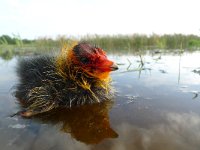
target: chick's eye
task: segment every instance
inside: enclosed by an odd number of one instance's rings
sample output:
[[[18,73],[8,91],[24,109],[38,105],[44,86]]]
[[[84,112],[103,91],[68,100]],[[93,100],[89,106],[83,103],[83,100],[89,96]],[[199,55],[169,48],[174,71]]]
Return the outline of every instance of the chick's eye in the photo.
[[[81,57],[80,60],[83,64],[87,64],[91,61],[89,59],[85,57]]]

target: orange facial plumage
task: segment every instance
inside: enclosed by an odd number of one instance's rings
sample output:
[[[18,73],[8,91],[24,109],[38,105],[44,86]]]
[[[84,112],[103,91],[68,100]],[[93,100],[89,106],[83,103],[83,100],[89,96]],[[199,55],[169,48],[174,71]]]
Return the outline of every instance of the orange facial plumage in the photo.
[[[94,77],[101,79],[105,79],[109,77],[109,73],[114,70],[118,69],[116,65],[111,61],[107,58],[106,54],[102,49],[97,47],[93,47],[92,45],[85,43],[81,43],[80,45],[76,45],[73,49],[70,56],[74,64],[79,65],[85,72]]]

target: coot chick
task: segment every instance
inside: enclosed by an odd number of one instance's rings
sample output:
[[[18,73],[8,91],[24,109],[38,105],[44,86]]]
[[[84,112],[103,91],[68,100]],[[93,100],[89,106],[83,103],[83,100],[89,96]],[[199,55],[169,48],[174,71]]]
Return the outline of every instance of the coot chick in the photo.
[[[118,69],[117,65],[113,62],[108,59],[105,52],[100,48],[85,42],[81,42],[77,44],[68,49],[65,45],[62,49],[61,53],[57,56],[37,56],[30,58],[24,58],[18,62],[17,74],[19,78],[19,83],[16,88],[16,96],[21,105],[22,105],[23,109],[20,113],[21,116],[28,117],[41,113],[46,112],[53,109],[61,107],[70,107],[82,105],[87,104],[98,103],[103,101],[112,99],[113,95],[113,91],[110,85],[111,79],[109,75],[110,72]]]

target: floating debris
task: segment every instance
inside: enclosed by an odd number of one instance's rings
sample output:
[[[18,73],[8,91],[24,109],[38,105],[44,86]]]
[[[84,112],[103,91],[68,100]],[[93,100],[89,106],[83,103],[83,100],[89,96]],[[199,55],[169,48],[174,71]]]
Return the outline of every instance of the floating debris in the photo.
[[[140,97],[138,95],[132,96],[134,95],[127,95],[124,97],[126,97],[131,100],[135,100]]]
[[[192,99],[195,99],[199,96],[200,92],[198,91],[192,91],[190,92],[194,94],[194,95]]]
[[[128,104],[136,101],[139,97],[140,96],[129,95],[124,96],[128,99],[126,102],[126,104]]]
[[[153,54],[159,54],[163,52],[160,50],[155,50],[154,49]]]
[[[133,100],[128,100],[126,103],[126,104],[133,103],[135,101]]]
[[[181,92],[186,93],[191,93],[195,96],[192,97],[192,99],[195,99],[199,96],[200,92],[200,91],[192,90],[188,90],[188,88],[187,90],[188,86],[181,86],[180,89]]]
[[[196,68],[198,69],[194,69],[192,72],[196,73],[200,75],[200,68]]]
[[[156,61],[161,60],[161,55],[157,58],[154,58],[152,59]]]
[[[22,124],[17,124],[13,125],[9,125],[9,128],[20,129],[22,129],[26,127],[26,125]]]
[[[164,70],[162,69],[158,70],[162,73],[165,73],[163,74],[168,73]]]

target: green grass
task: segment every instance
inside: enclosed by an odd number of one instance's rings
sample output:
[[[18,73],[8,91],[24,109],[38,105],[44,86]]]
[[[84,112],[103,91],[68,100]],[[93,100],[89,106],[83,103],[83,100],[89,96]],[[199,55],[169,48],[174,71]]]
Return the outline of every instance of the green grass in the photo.
[[[77,39],[72,37],[68,38],[64,36],[60,36],[55,39],[45,37],[36,39],[35,40],[21,39],[19,35],[13,35],[13,37],[7,36],[9,35],[4,35],[0,36],[0,56],[5,59],[11,59],[15,55],[22,55],[26,53],[30,53],[35,54],[48,52],[53,51],[57,51],[62,48],[63,43],[67,43],[75,40],[78,41],[87,41],[95,44],[110,52],[119,52],[123,53],[132,52],[143,52],[147,50],[153,50],[157,49],[168,50],[182,49],[186,51],[199,50],[200,48],[200,37],[195,35],[191,35],[175,34],[171,35],[165,34],[167,35],[161,35],[153,34],[149,36],[142,34],[134,34],[132,35],[103,35],[105,36],[97,35],[88,35],[81,37]]]
[[[136,51],[143,50],[162,49],[170,49],[170,50],[183,48],[184,49],[190,50],[199,49],[200,47],[200,37],[193,35],[184,35],[180,34],[168,35],[162,35],[162,36],[154,34],[150,36],[144,35],[135,34],[133,35],[128,35],[108,36],[98,36],[98,35],[90,37],[91,36],[85,37],[83,37],[84,40],[89,41],[90,41],[99,45],[106,49],[117,50],[117,51],[122,50],[122,51],[129,50]]]

